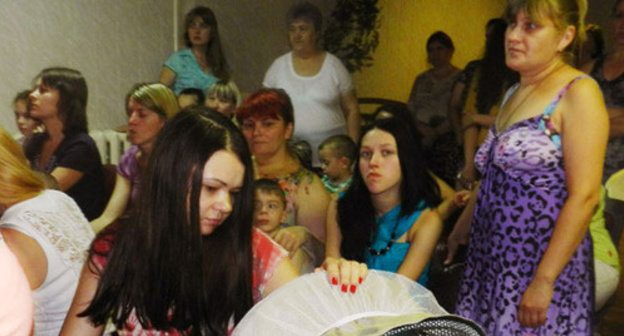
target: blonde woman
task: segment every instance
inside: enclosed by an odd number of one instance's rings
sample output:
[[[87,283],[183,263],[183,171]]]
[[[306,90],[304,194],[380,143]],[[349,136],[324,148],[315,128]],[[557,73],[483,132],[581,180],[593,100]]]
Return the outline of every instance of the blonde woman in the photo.
[[[141,176],[146,166],[155,141],[157,136],[167,120],[177,114],[179,110],[176,97],[171,90],[164,85],[159,83],[148,84],[142,83],[134,86],[126,96],[126,109],[128,117],[128,139],[134,145],[123,154],[117,167],[117,176],[113,193],[102,215],[91,222],[93,229],[98,232],[123,214],[128,207],[136,202],[138,195]]]
[[[80,272],[90,243],[94,236],[87,220],[73,199],[61,192],[53,190],[46,190],[44,183],[39,174],[31,170],[20,146],[4,129],[0,128],[0,232],[9,248],[17,258],[25,274],[33,294],[35,304],[34,319],[34,335],[58,335],[78,283]]]
[[[474,207],[466,264],[456,309],[458,314],[474,320],[482,326],[488,335],[592,335],[594,295],[594,280],[591,238],[588,231],[589,222],[599,199],[602,168],[607,140],[608,118],[602,95],[596,82],[565,62],[565,55],[573,49],[574,41],[582,34],[586,2],[582,0],[510,0],[505,15],[509,24],[505,37],[506,65],[520,74],[520,82],[509,89],[489,134],[475,156],[475,163],[483,176]],[[449,242],[468,235],[467,226],[458,223],[449,237]]]

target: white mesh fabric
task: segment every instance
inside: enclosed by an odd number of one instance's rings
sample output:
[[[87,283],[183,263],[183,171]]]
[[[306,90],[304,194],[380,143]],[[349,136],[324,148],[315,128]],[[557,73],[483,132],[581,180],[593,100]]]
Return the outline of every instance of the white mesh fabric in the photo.
[[[391,316],[410,315],[419,319],[427,317],[448,314],[437,302],[431,292],[417,283],[400,275],[379,271],[370,271],[368,277],[358,288],[355,294],[341,292],[339,287],[329,285],[326,273],[307,274],[289,283],[274,292],[251,309],[234,330],[233,335],[272,335],[321,335],[333,328],[348,325],[355,320],[364,320],[379,316]],[[409,322],[417,322],[412,318]]]

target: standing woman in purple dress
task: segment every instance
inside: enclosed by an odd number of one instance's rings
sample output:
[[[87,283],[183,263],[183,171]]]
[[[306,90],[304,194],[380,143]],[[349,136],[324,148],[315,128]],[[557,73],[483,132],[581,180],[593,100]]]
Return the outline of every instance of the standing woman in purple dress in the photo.
[[[505,14],[509,24],[506,34],[506,65],[520,74],[520,82],[508,91],[493,126],[475,158],[476,165],[483,175],[470,230],[469,248],[456,312],[482,325],[488,335],[591,335],[594,298],[594,277],[591,239],[588,230],[589,220],[598,201],[603,161],[607,139],[608,120],[604,102],[596,82],[566,63],[565,56],[583,31],[583,20],[586,9],[586,0],[510,0]],[[450,243],[467,238],[469,225],[458,225],[449,238]]]

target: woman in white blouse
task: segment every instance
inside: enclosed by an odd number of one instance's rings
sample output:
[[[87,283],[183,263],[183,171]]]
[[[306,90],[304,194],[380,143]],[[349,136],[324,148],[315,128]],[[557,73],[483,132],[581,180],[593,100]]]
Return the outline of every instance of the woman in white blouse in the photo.
[[[60,191],[46,190],[43,180],[39,174],[31,170],[20,146],[4,129],[0,128],[0,232],[6,244],[16,257],[25,274],[31,289],[35,305],[34,316],[34,335],[58,335],[63,322],[71,303],[78,281],[81,269],[86,257],[86,252],[94,234],[87,220],[73,199]]]
[[[355,92],[350,75],[340,60],[335,56],[321,49],[318,43],[322,28],[322,15],[318,7],[306,2],[292,6],[287,14],[288,34],[291,51],[277,58],[266,73],[263,82],[264,87],[284,89],[290,97],[294,106],[296,125],[294,132],[294,138],[305,140],[310,143],[312,149],[316,149],[321,142],[328,137],[337,134],[348,134],[354,141],[358,140],[360,128],[360,117]],[[316,151],[313,151],[313,166],[320,166]]]

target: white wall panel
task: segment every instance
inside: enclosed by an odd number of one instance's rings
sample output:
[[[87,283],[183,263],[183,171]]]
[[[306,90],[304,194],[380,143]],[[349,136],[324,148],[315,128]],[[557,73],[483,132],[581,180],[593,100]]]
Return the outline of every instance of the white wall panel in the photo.
[[[16,132],[11,106],[12,99],[18,91],[31,87],[32,78],[42,69],[51,66],[64,66],[74,68],[82,72],[86,79],[89,89],[88,117],[90,129],[113,128],[126,122],[123,100],[127,91],[135,81],[156,81],[162,63],[172,51],[173,4],[170,0],[11,0],[0,0],[0,108],[0,124],[11,133]]]

